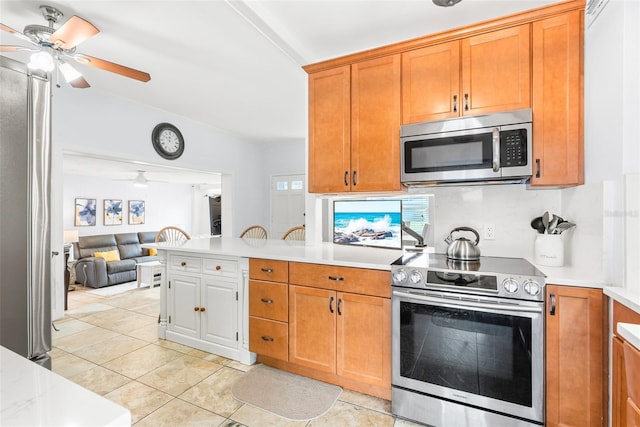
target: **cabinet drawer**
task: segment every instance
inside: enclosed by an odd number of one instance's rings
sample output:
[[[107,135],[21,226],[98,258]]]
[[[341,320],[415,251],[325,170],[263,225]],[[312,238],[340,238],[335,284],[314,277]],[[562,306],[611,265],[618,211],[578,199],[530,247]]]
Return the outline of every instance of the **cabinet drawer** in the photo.
[[[168,268],[174,271],[187,272],[200,273],[201,269],[201,258],[178,255],[170,255],[169,258]]]
[[[249,319],[249,350],[258,354],[267,356],[286,361],[288,361],[288,325],[285,323],[259,318],[251,316]]]
[[[390,272],[383,270],[373,270],[357,268],[326,265],[301,263],[291,262],[289,266],[290,274],[290,283],[300,285],[341,291],[390,298],[391,294]]]
[[[640,404],[640,351],[629,343],[624,341],[624,351],[625,369],[627,384],[629,398],[637,404]]]
[[[238,263],[234,261],[224,260],[220,259],[206,258],[202,258],[202,270],[203,274],[227,277],[237,277]]]
[[[284,322],[288,322],[288,285],[278,283],[249,280],[249,312],[250,316],[255,316]]]
[[[263,280],[268,281],[287,283],[289,275],[288,270],[288,261],[281,261],[265,259],[259,259],[251,258],[249,261],[249,275],[251,279]]]

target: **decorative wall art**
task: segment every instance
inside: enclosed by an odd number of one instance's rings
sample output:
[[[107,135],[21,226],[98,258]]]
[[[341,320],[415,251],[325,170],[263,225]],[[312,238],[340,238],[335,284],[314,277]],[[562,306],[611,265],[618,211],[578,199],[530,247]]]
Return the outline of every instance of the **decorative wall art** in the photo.
[[[75,198],[75,226],[96,226],[96,199],[82,198]]]
[[[122,212],[123,208],[122,204],[122,200],[112,199],[105,199],[103,203],[103,217],[104,225],[122,225]]]
[[[137,200],[129,200],[129,224],[133,224],[136,225],[145,223],[145,202]]]

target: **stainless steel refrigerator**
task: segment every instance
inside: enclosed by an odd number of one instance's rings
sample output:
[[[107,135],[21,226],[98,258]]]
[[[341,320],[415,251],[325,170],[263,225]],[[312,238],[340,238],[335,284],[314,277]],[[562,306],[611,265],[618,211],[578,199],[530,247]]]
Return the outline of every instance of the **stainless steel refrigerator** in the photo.
[[[0,345],[49,368],[51,364],[48,352],[51,348],[51,264],[61,258],[52,253],[50,238],[51,96],[50,84],[45,74],[31,74],[25,64],[0,56]]]

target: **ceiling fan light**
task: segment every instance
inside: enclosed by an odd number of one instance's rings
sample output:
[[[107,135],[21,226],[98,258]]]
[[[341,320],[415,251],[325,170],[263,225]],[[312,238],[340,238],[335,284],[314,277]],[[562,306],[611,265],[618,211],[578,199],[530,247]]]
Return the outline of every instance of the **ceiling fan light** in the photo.
[[[63,75],[67,83],[69,83],[83,76],[80,72],[79,72],[69,64],[65,62],[60,64],[59,69]]]
[[[135,179],[133,181],[133,185],[136,187],[141,187],[139,188],[147,187],[148,185],[148,180],[144,177],[143,172],[139,172]]]
[[[28,68],[38,70],[49,72],[54,69],[54,61],[52,56],[48,52],[44,51],[38,51],[40,52],[33,53],[30,58],[30,62],[28,64]]]

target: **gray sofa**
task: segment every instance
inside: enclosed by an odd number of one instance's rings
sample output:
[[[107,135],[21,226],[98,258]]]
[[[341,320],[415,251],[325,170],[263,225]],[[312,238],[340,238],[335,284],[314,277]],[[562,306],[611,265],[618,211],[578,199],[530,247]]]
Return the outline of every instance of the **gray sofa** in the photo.
[[[75,265],[76,283],[85,284],[93,288],[98,288],[132,281],[136,280],[136,264],[158,260],[157,256],[151,256],[148,249],[140,247],[144,243],[154,243],[157,232],[152,230],[147,232],[127,233],[87,236],[80,236],[78,242],[74,243],[74,256],[77,261]],[[94,252],[102,252],[115,250],[119,253],[120,261],[107,261],[103,258],[94,256]]]

